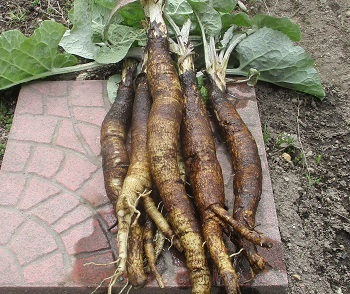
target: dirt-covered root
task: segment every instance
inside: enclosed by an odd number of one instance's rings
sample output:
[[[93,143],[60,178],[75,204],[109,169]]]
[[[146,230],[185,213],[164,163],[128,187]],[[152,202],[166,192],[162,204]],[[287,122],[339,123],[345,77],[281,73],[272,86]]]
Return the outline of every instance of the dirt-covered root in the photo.
[[[223,221],[231,225],[240,235],[256,244],[266,247],[270,247],[270,242],[259,234],[235,219],[223,208],[224,202],[224,186],[221,167],[216,157],[216,152],[215,145],[209,120],[203,101],[197,86],[195,72],[187,69],[181,76],[181,83],[183,88],[185,105],[182,126],[183,147],[188,177],[195,197],[196,204],[202,215],[212,211]]]
[[[210,274],[205,255],[200,227],[193,208],[187,196],[184,184],[181,179],[177,161],[178,144],[183,106],[183,100],[182,91],[177,72],[170,55],[165,24],[158,16],[161,16],[161,7],[159,9],[154,20],[150,20],[150,28],[148,36],[148,53],[147,76],[153,100],[153,103],[148,123],[148,149],[151,166],[152,176],[162,198],[171,225],[176,235],[180,240],[185,253],[186,261],[189,270],[192,286],[192,293],[210,293],[211,284],[210,279]],[[156,5],[161,5],[162,1],[158,1]]]
[[[155,260],[158,260],[159,256],[160,256],[164,249],[164,246],[166,238],[164,234],[163,234],[161,230],[157,229],[154,237],[154,241],[155,245],[154,244],[155,256]]]
[[[155,203],[150,194],[147,194],[142,197],[143,202],[145,211],[162,233],[168,238],[171,243],[178,251],[182,252],[183,248],[180,242],[180,241],[175,235],[168,222],[156,206]]]
[[[181,139],[178,144],[179,148],[178,147],[177,160],[178,164],[180,173],[180,177],[184,185],[186,185],[187,181],[186,176],[186,171],[185,160],[183,154],[182,144]]]
[[[214,206],[213,205],[212,210],[216,215],[218,217],[233,228],[237,234],[253,243],[262,247],[271,248],[272,246],[272,240],[269,238],[261,235],[257,232],[252,229],[250,229],[245,225],[233,218],[224,208],[218,206]]]
[[[192,284],[192,293],[210,293],[211,280],[206,258],[204,252],[202,234],[199,227],[195,224],[199,221],[195,218],[190,218],[183,214],[184,208],[174,207],[170,212],[168,217],[175,223],[174,228],[176,235],[178,235],[184,248],[187,267],[188,267]],[[191,208],[190,202],[186,208],[187,209]],[[188,228],[192,228],[189,232]]]
[[[244,256],[246,257],[255,273],[258,273],[264,270],[268,267],[268,264],[263,257],[262,257],[258,254],[254,245],[249,242],[245,240],[241,240],[241,243],[240,247],[241,249],[242,247]]]
[[[238,249],[238,252],[231,255],[232,256],[236,255],[243,254],[248,261],[251,267],[251,271],[252,277],[250,278],[254,278],[255,274],[259,273],[270,267],[269,263],[261,256],[257,252],[256,245],[250,241],[241,237],[231,226],[225,225],[225,223],[221,223],[221,225],[225,234]]]
[[[227,293],[235,294],[239,293],[239,288],[237,280],[237,275],[233,267],[222,238],[222,229],[211,210],[213,206],[224,206],[224,185],[221,167],[217,159],[215,145],[208,115],[197,85],[196,78],[194,70],[190,69],[184,72],[181,76],[181,82],[184,93],[184,100],[185,104],[182,125],[183,148],[187,174],[194,196],[196,205],[199,210],[201,215],[204,238],[206,242],[206,246],[215,265],[216,265],[223,280]],[[191,64],[193,68],[193,61]]]
[[[144,254],[143,245],[144,245],[143,240],[143,232],[142,228],[139,224],[138,221],[134,221],[133,225],[131,226],[128,241],[127,267],[127,274],[129,283],[134,287],[137,288],[143,287],[147,281],[147,277],[144,271],[143,262],[143,252]]]
[[[233,212],[233,219],[248,229],[244,237],[258,245],[270,248],[273,244],[265,237],[254,233],[256,211],[261,197],[262,187],[262,169],[259,155],[257,145],[253,136],[244,122],[238,113],[234,105],[227,99],[226,94],[214,81],[210,76],[208,82],[208,88],[209,98],[214,119],[218,125],[229,151],[235,172],[234,177],[234,192],[235,196]],[[220,207],[214,209],[221,210],[216,214],[233,226],[232,218],[224,211]],[[253,268],[260,268],[262,258],[257,258],[259,254],[255,253],[249,261],[259,262],[251,264]],[[245,241],[239,236],[241,243]],[[249,251],[255,248],[250,246]]]
[[[137,220],[141,213],[136,208],[142,196],[150,192],[152,185],[148,159],[147,154],[147,124],[149,113],[151,106],[151,97],[148,88],[145,74],[139,74],[136,80],[135,96],[132,115],[131,138],[130,164],[122,189],[115,208],[118,222],[118,231],[117,236],[119,265],[118,263],[117,271],[122,274],[126,271],[126,266],[129,230],[131,225],[135,223],[134,214]]]
[[[207,220],[204,220],[203,226],[203,230],[204,238],[206,242],[206,246],[208,250],[213,261],[217,267],[221,278],[225,287],[227,294],[236,294],[240,293],[237,274],[233,266],[222,237],[222,227],[216,220],[212,218],[208,218]]]
[[[129,159],[125,144],[128,129],[130,124],[132,112],[134,96],[134,90],[133,83],[137,62],[132,60],[126,60],[124,63],[122,73],[122,80],[118,89],[116,98],[110,109],[104,119],[101,128],[101,150],[105,189],[108,197],[112,203],[116,203],[120,193],[124,179],[126,175],[129,164]]]
[[[145,254],[149,268],[152,274],[154,275],[157,282],[160,288],[164,288],[164,284],[161,276],[158,271],[156,267],[157,256],[156,255],[154,241],[154,232],[156,227],[154,223],[150,217],[146,216],[143,235],[143,241]]]

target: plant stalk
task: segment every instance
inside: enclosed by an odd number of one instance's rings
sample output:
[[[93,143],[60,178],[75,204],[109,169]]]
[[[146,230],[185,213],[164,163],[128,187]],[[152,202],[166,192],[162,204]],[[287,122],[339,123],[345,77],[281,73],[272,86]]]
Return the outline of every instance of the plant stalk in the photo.
[[[5,87],[0,89],[1,90],[3,90],[14,86],[20,84],[30,82],[30,81],[39,79],[55,75],[64,74],[81,71],[95,68],[100,67],[105,65],[95,62],[91,62],[89,63],[61,68],[53,69],[52,71],[46,72],[41,73],[34,76],[23,79]]]

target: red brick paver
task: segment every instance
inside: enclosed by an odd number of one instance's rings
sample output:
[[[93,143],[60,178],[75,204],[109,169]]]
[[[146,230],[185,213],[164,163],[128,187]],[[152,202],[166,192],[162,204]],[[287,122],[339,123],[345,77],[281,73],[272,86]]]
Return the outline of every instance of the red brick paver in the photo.
[[[103,279],[112,275],[114,270],[113,257],[116,251],[114,236],[108,229],[114,224],[115,218],[104,189],[101,167],[99,128],[109,106],[104,81],[90,81],[70,82],[41,82],[29,84],[23,87],[20,94],[0,176],[0,293],[91,293]],[[253,89],[243,85],[234,91],[232,101],[236,106],[257,140],[264,173],[263,193],[257,216],[258,229],[274,240],[274,247],[270,250],[259,248],[260,254],[264,256],[272,267],[258,276],[253,282],[242,284],[243,293],[256,290],[260,293],[286,293],[287,278],[269,174],[263,142],[259,117]],[[160,258],[158,266],[167,288],[173,293],[178,289],[189,289],[189,277],[182,256],[172,249],[165,250]],[[232,169],[224,146],[218,139],[218,157],[223,168],[227,197],[227,204],[232,210]],[[150,284],[137,292],[144,293],[162,292],[150,278]],[[238,263],[243,283],[248,277],[244,259],[240,258]],[[214,282],[219,285],[219,278],[214,270]],[[90,263],[102,263],[106,266],[98,266]],[[220,287],[216,287],[214,292],[218,292]]]

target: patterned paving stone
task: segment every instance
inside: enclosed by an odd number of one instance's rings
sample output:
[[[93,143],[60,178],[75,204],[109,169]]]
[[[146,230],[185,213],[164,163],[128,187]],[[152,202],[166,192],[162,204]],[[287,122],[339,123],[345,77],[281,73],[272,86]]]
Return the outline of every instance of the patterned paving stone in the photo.
[[[0,205],[5,206],[9,206],[10,208],[16,205],[24,188],[26,181],[26,177],[22,174],[21,173],[15,174],[4,172],[0,172],[0,184],[1,182],[0,191]],[[5,165],[5,170],[9,169]],[[8,160],[9,164],[11,164]]]
[[[53,117],[33,116],[21,116],[19,114],[13,122],[11,129],[10,135],[9,139],[29,141],[41,143],[50,143],[53,137],[57,123],[57,119]]]
[[[71,90],[70,94],[71,100],[72,105],[76,106],[93,107],[105,107],[104,102],[101,98],[103,95],[103,84],[99,81],[82,81],[78,83],[73,83],[71,86]],[[81,90],[84,89],[84,91]]]
[[[10,285],[12,285],[14,280],[17,282],[17,285],[21,285],[21,268],[19,265],[15,255],[4,248],[0,248],[0,257],[1,255],[0,271],[1,275],[0,276],[0,283],[2,287]],[[4,291],[2,291],[2,293],[7,293]]]
[[[66,99],[57,99],[57,97],[53,96],[46,96],[46,111],[47,115],[69,118],[71,116],[69,107],[68,102]]]
[[[77,254],[89,252],[93,252],[104,249],[107,249],[111,247],[107,239],[100,237],[104,234],[100,224],[96,219],[88,219],[82,223],[73,227],[72,229],[62,235],[62,239],[65,245],[68,254]]]
[[[84,256],[77,258],[73,266],[73,270],[71,276],[73,281],[78,284],[87,285],[91,284],[98,285],[101,281],[107,277],[112,276],[115,270],[115,269],[112,263],[113,261],[113,255],[111,251],[109,251],[104,253]],[[105,264],[105,266],[100,266],[97,264]]]
[[[67,154],[65,162],[63,167],[61,171],[57,174],[56,179],[57,181],[69,189],[75,191],[81,187],[85,181],[89,179],[92,173],[96,171],[98,167],[92,163],[86,158],[83,158],[75,154]]]
[[[30,143],[22,142],[17,142],[11,141],[7,143],[6,147],[6,151],[8,155],[4,158],[2,163],[5,167],[6,171],[13,172],[22,172],[26,166],[27,161],[29,158],[31,151],[31,145]]]
[[[83,205],[79,205],[73,210],[64,214],[59,220],[52,225],[53,229],[57,232],[60,233],[66,230],[70,229],[75,228],[75,225],[79,224],[87,219],[91,216],[91,211],[88,207]]]
[[[44,113],[44,109],[43,100],[41,94],[33,90],[33,88],[25,87],[21,92],[20,94],[21,96],[18,100],[16,107],[16,112],[19,114],[26,114],[41,115]],[[21,97],[28,97],[26,96],[31,96],[36,98],[29,102],[25,98],[21,99]]]
[[[57,283],[57,279],[63,281],[66,274],[66,270],[63,259],[61,254],[53,254],[55,255],[50,255],[35,263],[30,264],[23,269],[23,274],[25,283],[31,286],[44,285],[49,285]]]
[[[21,265],[28,264],[36,259],[57,249],[57,245],[54,238],[46,228],[33,221],[29,220],[23,225],[18,228],[8,244],[8,248],[15,254]]]
[[[40,178],[30,178],[28,186],[27,184],[26,189],[24,192],[22,200],[18,206],[19,209],[24,210],[25,210],[53,196],[58,194],[61,190],[52,184],[52,183]]]
[[[36,174],[42,177],[50,178],[57,173],[61,165],[64,158],[64,152],[51,146],[36,146],[32,159],[28,166],[27,172]]]
[[[104,179],[103,178],[103,173],[104,172],[100,171],[99,172],[93,175],[91,179],[87,184],[82,190],[81,192],[81,196],[92,205],[96,207],[109,203],[109,200],[106,194],[104,187],[104,186],[100,184],[103,183]]]
[[[78,137],[74,128],[74,121],[68,119],[60,122],[60,124],[58,127],[58,132],[56,141],[56,145],[68,148],[76,151],[81,153],[85,153],[82,142],[81,142],[79,137]]]
[[[61,219],[71,211],[73,211],[80,203],[80,201],[70,193],[62,193],[55,197],[51,197],[46,201],[41,202],[40,204],[31,210],[31,213],[39,218],[48,224],[52,225],[55,221],[57,223],[58,220]]]
[[[0,216],[1,214],[0,223],[0,234],[1,238],[0,241],[0,245],[3,244],[7,244],[10,240],[16,229],[23,223],[25,219],[23,215],[18,211],[14,209],[12,210],[0,207]]]
[[[78,127],[80,131],[82,136],[93,154],[97,157],[99,155],[101,150],[100,146],[100,127],[93,126],[89,126],[84,124],[78,124]]]
[[[91,108],[76,106],[74,106],[73,109],[74,117],[79,121],[90,123],[95,125],[98,127],[100,127],[105,116],[106,112],[105,108],[89,107]]]
[[[113,210],[105,193],[101,168],[99,127],[108,108],[109,103],[105,93],[106,84],[102,81],[84,81],[78,82],[39,82],[26,85],[21,90],[7,147],[0,174],[0,293],[90,293],[106,278],[114,273],[113,255],[116,251],[115,228],[110,231],[116,220]],[[286,293],[287,279],[275,208],[254,89],[242,85],[232,93],[231,99],[251,129],[257,141],[264,171],[262,200],[258,209],[257,220],[259,229],[274,240],[274,247],[270,250],[259,248],[259,253],[265,257],[271,266],[269,270],[257,276],[253,282],[243,283],[247,278],[247,266],[242,258],[237,261],[241,277],[243,293]],[[189,277],[182,256],[173,249],[166,249],[159,259],[158,268],[162,275],[168,291],[175,294],[178,289],[189,293]],[[226,204],[232,209],[233,201],[232,191],[233,171],[224,145],[218,138],[218,157],[223,169],[227,196]],[[138,292],[143,293],[151,293],[164,292],[157,287],[151,276],[149,285]],[[219,286],[221,281],[214,269],[214,282]],[[220,287],[215,287],[213,293],[220,292]],[[117,288],[124,286],[122,281]]]

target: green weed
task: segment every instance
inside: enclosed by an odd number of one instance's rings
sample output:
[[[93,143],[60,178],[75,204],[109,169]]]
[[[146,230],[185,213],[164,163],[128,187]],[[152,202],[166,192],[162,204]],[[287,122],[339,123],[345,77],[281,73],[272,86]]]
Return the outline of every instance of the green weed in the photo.
[[[7,109],[5,105],[3,105],[0,101],[0,125],[6,129],[8,131],[9,131],[12,125],[13,118],[13,114],[10,113]]]
[[[263,135],[263,139],[265,144],[270,140],[271,136],[266,125],[264,126]]]
[[[293,134],[282,133],[277,139],[277,144],[278,148],[282,149],[286,149],[291,147],[294,148],[299,148],[298,146],[298,142],[297,135]]]
[[[301,165],[301,166],[305,164],[305,155],[302,153],[298,153],[294,158],[294,160],[295,164],[300,165]]]
[[[6,147],[6,144],[0,144],[0,156],[4,155]]]
[[[306,174],[306,178],[309,186],[313,186],[319,184],[321,182],[322,178],[323,177],[311,177],[311,175],[310,174]]]
[[[10,22],[22,22],[26,20],[27,16],[27,11],[20,7],[18,7],[16,11],[12,11],[8,12],[8,15],[10,19]]]
[[[322,156],[323,155],[317,155],[315,159],[317,165],[320,165],[321,164]]]

